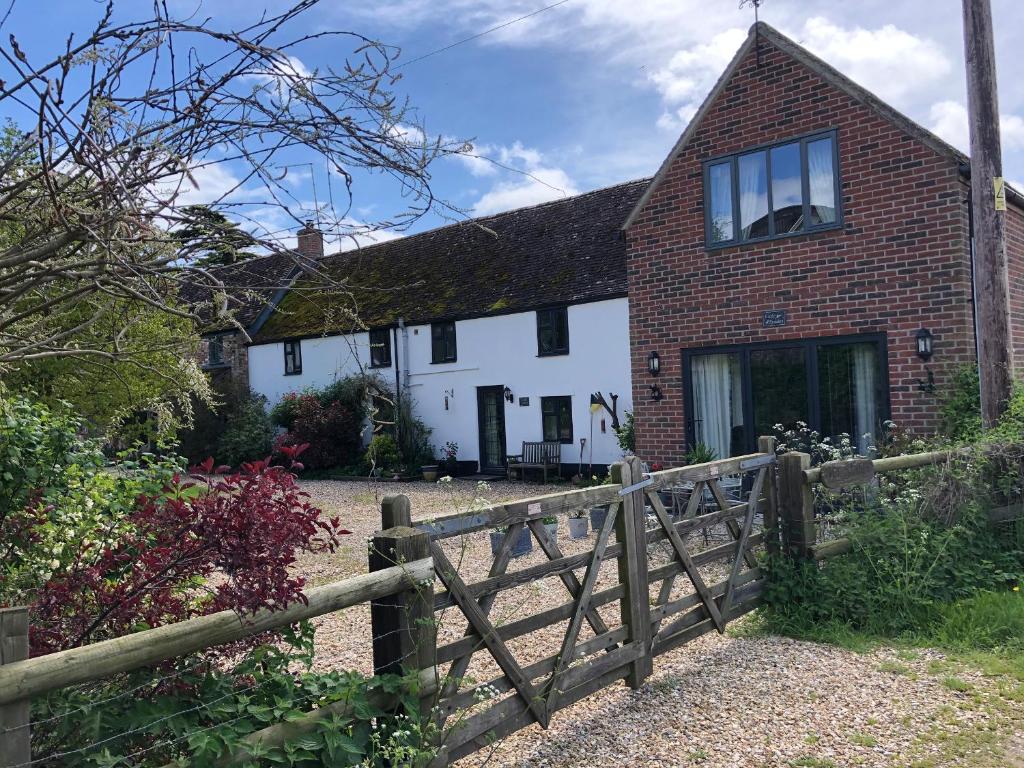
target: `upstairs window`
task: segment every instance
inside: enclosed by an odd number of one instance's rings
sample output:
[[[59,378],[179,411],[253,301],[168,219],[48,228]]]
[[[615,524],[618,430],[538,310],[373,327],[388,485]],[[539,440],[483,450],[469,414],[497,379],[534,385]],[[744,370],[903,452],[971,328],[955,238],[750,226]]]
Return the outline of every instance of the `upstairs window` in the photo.
[[[209,338],[207,342],[207,364],[210,366],[220,365],[224,363],[224,336],[220,335],[216,335]]]
[[[799,234],[841,225],[839,205],[839,179],[835,132],[829,132],[706,162],[704,170],[706,235],[707,244],[710,248]]]
[[[542,356],[565,355],[569,353],[569,335],[567,315],[567,307],[539,310],[536,314],[537,321],[538,355]]]
[[[542,425],[543,441],[558,442],[566,444],[573,444],[573,429],[571,400],[570,396],[541,397]]]
[[[390,367],[392,363],[391,352],[391,337],[389,329],[374,329],[369,332],[370,360],[370,368],[383,368]]]
[[[439,363],[454,362],[457,358],[455,321],[445,321],[431,324],[432,356],[432,363]]]
[[[284,342],[284,359],[285,375],[299,375],[302,371],[301,346],[301,342],[297,340],[293,341]]]

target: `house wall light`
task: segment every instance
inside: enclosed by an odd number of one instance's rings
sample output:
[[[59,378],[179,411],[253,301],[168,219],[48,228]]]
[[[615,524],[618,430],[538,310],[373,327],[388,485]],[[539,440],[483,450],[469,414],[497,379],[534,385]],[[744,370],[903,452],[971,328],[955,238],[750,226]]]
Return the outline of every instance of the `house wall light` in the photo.
[[[503,392],[504,397],[506,401],[510,404],[514,402],[514,396],[512,390],[507,386],[505,386]]]
[[[917,354],[922,360],[926,361],[930,360],[933,355],[933,336],[930,330],[922,327],[916,334],[916,348]]]
[[[649,373],[653,376],[657,376],[660,372],[660,354],[656,351],[652,351],[648,356],[647,360]]]

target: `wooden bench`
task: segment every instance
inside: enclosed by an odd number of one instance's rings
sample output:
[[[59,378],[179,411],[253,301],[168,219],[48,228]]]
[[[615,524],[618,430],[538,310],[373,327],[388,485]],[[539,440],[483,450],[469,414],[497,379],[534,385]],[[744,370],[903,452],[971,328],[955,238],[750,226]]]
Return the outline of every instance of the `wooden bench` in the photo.
[[[547,483],[548,469],[554,469],[556,473],[560,471],[561,457],[561,442],[555,441],[529,442],[523,441],[521,454],[507,456],[507,478],[512,481],[514,471],[522,471],[521,477],[525,480],[525,469],[537,469],[542,471],[544,483]]]

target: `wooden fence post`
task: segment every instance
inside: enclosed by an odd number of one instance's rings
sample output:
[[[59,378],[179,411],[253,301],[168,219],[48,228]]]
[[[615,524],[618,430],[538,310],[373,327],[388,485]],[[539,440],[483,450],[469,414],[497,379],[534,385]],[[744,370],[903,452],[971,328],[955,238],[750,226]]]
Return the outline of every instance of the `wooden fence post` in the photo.
[[[630,665],[631,670],[626,679],[627,684],[634,689],[639,688],[652,672],[650,598],[648,580],[648,556],[646,542],[646,521],[644,493],[641,488],[623,496],[621,508],[615,520],[616,539],[623,549],[618,561],[618,579],[625,587],[625,594],[620,603],[622,624],[628,628],[628,642],[637,643],[643,648],[643,653]],[[625,488],[642,481],[641,461],[634,455],[611,468],[613,482],[621,484]]]
[[[779,465],[779,495],[783,540],[786,550],[791,556],[802,559],[813,558],[812,548],[816,542],[816,529],[814,516],[812,488],[803,475],[804,470],[809,469],[811,460],[808,454],[797,452],[781,455]]]
[[[27,699],[0,706],[0,768],[25,764],[31,762],[30,715],[30,703]],[[29,655],[29,615],[27,607],[0,608],[0,666],[27,659]]]
[[[778,499],[776,480],[777,467],[769,466],[766,472],[763,488],[766,504],[763,514],[763,524],[766,540],[766,548],[769,555],[777,555],[780,550],[780,541]],[[776,447],[776,439],[771,436],[760,436],[758,440],[758,453],[774,455]]]
[[[400,593],[371,602],[372,636],[375,674],[404,674],[434,667],[436,655],[436,632],[433,619],[433,583],[417,585]],[[369,571],[372,572],[430,557],[429,535],[411,527],[411,506],[408,498],[403,495],[385,497],[382,503],[382,530],[372,538],[369,551]]]

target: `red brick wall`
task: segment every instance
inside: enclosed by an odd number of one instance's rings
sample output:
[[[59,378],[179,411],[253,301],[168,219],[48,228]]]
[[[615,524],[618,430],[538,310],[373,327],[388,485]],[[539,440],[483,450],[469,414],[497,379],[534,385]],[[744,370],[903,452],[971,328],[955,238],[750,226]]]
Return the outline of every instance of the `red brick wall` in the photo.
[[[1015,368],[1019,375],[1024,373],[1024,214],[1012,204],[1008,205],[1006,224],[1008,269],[1009,275],[1009,294],[1011,318],[1011,327]]]
[[[888,335],[892,419],[920,434],[935,430],[937,398],[917,391],[917,379],[925,377],[925,365],[915,354],[915,332],[924,325],[935,333],[935,355],[930,365],[941,389],[948,367],[974,359],[965,190],[955,164],[833,86],[762,40],[762,65],[758,68],[753,51],[741,65],[627,233],[632,361],[638,454],[645,459],[678,463],[686,450],[680,349],[727,344],[885,331]],[[844,229],[713,251],[704,250],[703,159],[834,127],[838,132]],[[762,312],[784,308],[789,320],[784,328],[762,329]],[[663,369],[656,382],[647,371],[646,356],[658,349]],[[648,386],[659,383],[666,398],[651,402]]]

